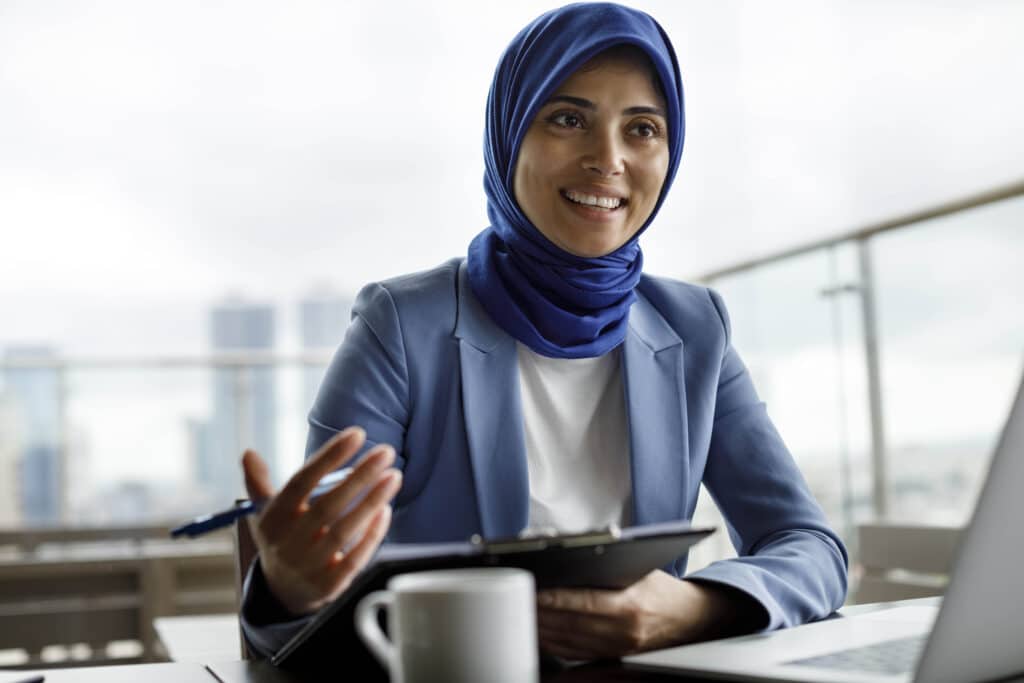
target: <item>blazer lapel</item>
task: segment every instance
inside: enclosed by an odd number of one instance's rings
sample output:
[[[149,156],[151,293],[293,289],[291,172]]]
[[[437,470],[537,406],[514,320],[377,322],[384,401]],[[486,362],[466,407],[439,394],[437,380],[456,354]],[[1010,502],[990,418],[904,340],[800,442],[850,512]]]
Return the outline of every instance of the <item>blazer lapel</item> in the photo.
[[[459,344],[462,403],[471,464],[483,536],[489,538],[515,536],[528,524],[529,489],[520,400],[516,349],[514,340],[494,324],[469,288],[464,261],[459,268],[458,289],[458,316],[455,332]]]
[[[623,366],[631,449],[633,506],[633,524],[637,525],[683,518],[685,493],[688,488],[688,431],[684,377],[683,341],[648,301],[640,294],[630,310],[629,329],[624,343]]]

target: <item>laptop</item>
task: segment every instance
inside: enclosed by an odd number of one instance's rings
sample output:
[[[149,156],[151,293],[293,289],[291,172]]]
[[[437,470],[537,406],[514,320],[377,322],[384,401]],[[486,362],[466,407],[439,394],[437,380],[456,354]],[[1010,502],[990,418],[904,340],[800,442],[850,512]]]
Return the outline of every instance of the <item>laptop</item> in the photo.
[[[1024,677],[1024,423],[1024,384],[1022,380],[995,452],[973,518],[964,533],[941,606],[925,600],[878,611],[817,622],[788,629],[666,649],[623,658],[627,667],[738,681],[784,681],[826,683],[962,683]]]

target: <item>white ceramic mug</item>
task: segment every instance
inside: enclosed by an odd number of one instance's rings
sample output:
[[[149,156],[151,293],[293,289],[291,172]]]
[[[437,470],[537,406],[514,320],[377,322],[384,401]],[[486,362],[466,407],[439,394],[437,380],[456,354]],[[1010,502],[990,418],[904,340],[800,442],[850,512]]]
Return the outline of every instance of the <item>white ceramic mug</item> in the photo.
[[[370,593],[361,600],[355,614],[356,630],[369,648],[388,670],[394,683],[479,683],[483,681],[498,683],[533,683],[539,680],[534,579],[528,571],[508,568],[483,568],[428,571],[398,575],[389,580],[386,590]],[[390,641],[380,629],[378,618],[380,609],[387,610]]]

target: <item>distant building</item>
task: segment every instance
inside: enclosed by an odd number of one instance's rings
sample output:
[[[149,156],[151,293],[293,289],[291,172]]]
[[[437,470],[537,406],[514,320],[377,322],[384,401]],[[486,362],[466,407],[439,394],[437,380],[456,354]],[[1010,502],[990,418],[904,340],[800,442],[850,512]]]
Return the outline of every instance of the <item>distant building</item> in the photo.
[[[352,300],[347,297],[335,294],[328,291],[322,291],[308,296],[300,301],[300,322],[302,347],[304,351],[332,351],[340,345],[350,320]],[[326,368],[325,366],[304,366],[303,371],[303,406],[306,411],[311,407]]]
[[[18,444],[20,440],[20,430],[15,417],[13,402],[0,388],[0,528],[14,528],[21,525],[21,513],[19,501]]]
[[[156,492],[152,484],[144,482],[128,480],[123,480],[116,483],[104,492],[104,499],[103,508],[107,519],[103,521],[108,524],[129,524],[134,520],[144,519],[152,516],[155,509]]]
[[[201,482],[213,482],[216,477],[216,470],[212,467],[213,461],[211,450],[210,422],[206,420],[186,417],[185,424],[189,452],[192,454],[192,462],[193,468],[192,479]]]
[[[59,370],[52,365],[57,357],[52,349],[44,347],[15,347],[6,350],[3,383],[18,436],[15,446],[16,476],[21,523],[27,525],[55,525],[62,521],[64,505],[63,484],[65,469],[62,447],[61,391]]]
[[[212,414],[208,423],[193,423],[189,426],[193,444],[197,480],[213,493],[222,497],[236,497],[245,493],[239,462],[242,452],[249,447],[258,451],[273,472],[276,465],[276,390],[275,367],[263,364],[241,366],[224,365],[213,368],[212,395]],[[275,313],[270,305],[249,303],[233,300],[216,307],[210,312],[211,350],[216,354],[235,352],[273,352],[275,345]]]

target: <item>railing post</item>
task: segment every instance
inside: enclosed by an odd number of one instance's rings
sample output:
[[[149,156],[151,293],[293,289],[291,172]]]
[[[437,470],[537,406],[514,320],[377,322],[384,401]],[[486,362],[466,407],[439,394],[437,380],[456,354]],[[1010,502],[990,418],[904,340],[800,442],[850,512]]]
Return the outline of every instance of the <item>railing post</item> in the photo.
[[[884,519],[889,511],[887,490],[886,451],[880,365],[877,335],[877,314],[875,304],[873,267],[868,236],[857,239],[860,273],[860,289],[862,309],[871,436],[873,499],[875,516],[879,519]]]
[[[842,242],[828,247],[829,277],[829,286],[821,291],[821,295],[829,300],[829,307],[832,324],[833,344],[835,355],[838,386],[838,413],[837,417],[839,432],[838,457],[839,455],[841,509],[844,539],[855,539],[853,477],[852,473],[848,419],[849,413],[847,402],[847,385],[843,349],[845,337],[841,304],[839,296],[847,294],[860,294],[860,285],[850,282],[840,283],[837,249],[841,248]]]

